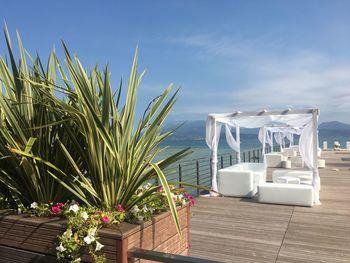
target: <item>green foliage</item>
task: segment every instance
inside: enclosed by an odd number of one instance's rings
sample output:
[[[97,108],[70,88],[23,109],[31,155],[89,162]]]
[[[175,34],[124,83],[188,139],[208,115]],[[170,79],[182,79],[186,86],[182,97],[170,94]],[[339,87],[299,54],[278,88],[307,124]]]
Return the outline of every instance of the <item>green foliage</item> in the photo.
[[[139,75],[137,71],[137,49],[134,57],[124,103],[122,103],[122,81],[114,93],[111,84],[108,66],[101,72],[97,66],[87,73],[77,56],[72,57],[64,44],[65,58],[65,67],[60,63],[54,52],[50,55],[45,71],[39,57],[32,59],[23,49],[19,35],[20,59],[16,65],[9,35],[6,29],[5,33],[12,71],[4,60],[0,58],[0,79],[5,91],[0,97],[1,132],[0,137],[0,188],[4,188],[19,205],[28,204],[34,201],[42,203],[61,202],[73,197],[89,206],[97,207],[106,211],[114,211],[117,205],[121,205],[128,211],[136,205],[141,204],[158,189],[157,183],[140,194],[135,196],[138,189],[148,182],[160,182],[177,227],[180,228],[177,216],[176,207],[166,178],[162,170],[190,153],[188,148],[161,160],[156,160],[162,150],[159,144],[174,132],[161,132],[164,122],[175,104],[177,91],[171,94],[172,85],[150,103],[139,121],[136,117],[137,93],[144,73]],[[60,78],[62,87],[55,81],[58,74]],[[31,67],[26,64],[27,56],[31,61]],[[61,97],[57,96],[56,92],[61,92]]]
[[[50,175],[59,172],[34,159],[19,155],[14,151],[20,151],[40,157],[69,174],[71,170],[68,160],[64,156],[60,147],[60,143],[69,144],[69,138],[63,126],[69,125],[69,118],[58,108],[59,100],[54,94],[56,82],[56,56],[54,52],[50,55],[45,70],[39,56],[34,59],[24,51],[19,34],[17,34],[18,44],[20,51],[19,62],[15,63],[15,56],[8,31],[5,28],[5,36],[8,49],[9,64],[0,56],[0,84],[1,89],[0,100],[0,186],[1,192],[5,193],[20,206],[26,205],[34,201],[41,202],[48,202],[66,200],[73,195]],[[70,147],[71,156],[79,162],[79,155]],[[77,135],[77,130],[72,129],[73,134]],[[27,64],[27,58],[32,64]]]

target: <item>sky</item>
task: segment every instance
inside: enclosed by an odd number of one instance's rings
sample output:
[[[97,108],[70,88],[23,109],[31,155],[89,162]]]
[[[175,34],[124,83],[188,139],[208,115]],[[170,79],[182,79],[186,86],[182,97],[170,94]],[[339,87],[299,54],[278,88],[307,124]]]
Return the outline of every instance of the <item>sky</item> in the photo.
[[[96,63],[102,66],[109,63],[113,87],[118,87],[120,79],[127,80],[136,46],[139,50],[139,72],[147,71],[140,87],[138,111],[141,115],[151,100],[162,92],[172,82],[175,89],[180,87],[178,100],[170,117],[171,120],[205,120],[208,113],[295,108],[320,108],[320,122],[335,120],[350,123],[350,1],[334,0],[307,1],[295,0],[274,1],[194,0],[111,1],[69,0],[53,1],[47,0],[19,1],[6,1],[1,5],[0,16],[6,23],[14,41],[16,29],[20,32],[25,48],[32,54],[38,53],[45,59],[54,46],[59,56],[63,59],[61,40],[63,39],[72,53],[76,53],[86,69],[91,69]],[[3,57],[6,53],[4,37],[0,35],[0,53]]]

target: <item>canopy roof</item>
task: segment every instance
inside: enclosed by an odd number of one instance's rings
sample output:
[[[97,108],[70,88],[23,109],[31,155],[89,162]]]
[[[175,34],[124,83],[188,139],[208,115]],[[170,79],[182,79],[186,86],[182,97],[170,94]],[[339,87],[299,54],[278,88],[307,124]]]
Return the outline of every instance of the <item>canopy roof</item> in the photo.
[[[208,115],[206,127],[206,142],[208,146],[212,151],[212,186],[213,190],[217,191],[217,183],[216,179],[217,167],[217,150],[220,134],[221,126],[225,124],[226,136],[227,142],[231,148],[237,152],[237,158],[240,163],[240,128],[262,128],[262,132],[261,136],[264,150],[267,130],[290,130],[290,131],[299,130],[300,137],[299,148],[301,155],[306,164],[313,172],[313,182],[315,197],[315,203],[319,203],[319,195],[320,181],[318,173],[317,160],[317,154],[318,140],[317,135],[318,119],[319,109],[301,109],[297,110],[287,109],[288,110],[269,111],[265,110],[257,112],[244,112],[224,113],[218,114],[214,113]],[[236,129],[236,140],[232,135],[231,130],[234,126]]]

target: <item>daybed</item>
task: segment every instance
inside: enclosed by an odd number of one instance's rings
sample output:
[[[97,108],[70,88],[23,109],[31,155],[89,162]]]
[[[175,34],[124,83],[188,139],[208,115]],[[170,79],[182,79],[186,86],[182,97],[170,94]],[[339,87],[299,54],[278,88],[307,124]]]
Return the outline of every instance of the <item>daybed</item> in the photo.
[[[218,170],[218,191],[225,196],[245,197],[252,198],[257,192],[257,186],[266,182],[266,171],[265,164],[261,163],[240,163],[223,169]]]

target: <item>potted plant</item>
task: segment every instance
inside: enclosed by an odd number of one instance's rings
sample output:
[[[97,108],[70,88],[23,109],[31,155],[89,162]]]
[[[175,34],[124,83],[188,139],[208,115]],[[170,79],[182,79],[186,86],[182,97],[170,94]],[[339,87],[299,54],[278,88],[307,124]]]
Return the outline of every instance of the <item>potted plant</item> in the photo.
[[[39,217],[37,218],[15,215],[7,210],[2,212],[0,224],[0,249],[10,251],[17,248],[17,253],[36,253],[38,257],[49,257],[53,253],[57,253],[58,258],[66,258],[73,262],[86,261],[104,262],[111,253],[110,261],[117,257],[120,261],[125,261],[125,252],[130,247],[122,245],[134,233],[141,239],[143,235],[148,235],[153,243],[149,249],[162,249],[162,243],[173,238],[180,242],[188,237],[181,239],[181,233],[188,230],[188,205],[194,200],[181,189],[177,189],[169,185],[162,170],[190,153],[188,148],[169,156],[157,159],[162,150],[160,143],[174,132],[163,132],[162,126],[176,100],[177,91],[171,95],[171,85],[159,96],[152,101],[138,122],[136,112],[137,93],[143,74],[137,74],[137,49],[133,61],[124,104],[122,102],[122,81],[115,93],[112,88],[108,66],[101,72],[97,66],[87,73],[77,56],[72,57],[64,43],[65,59],[65,68],[54,52],[50,54],[46,70],[39,57],[33,58],[25,52],[18,34],[21,61],[16,64],[9,34],[5,28],[5,35],[9,53],[11,68],[0,57],[0,78],[5,91],[0,97],[1,130],[0,141],[0,178],[1,200],[8,206]],[[9,229],[21,229],[24,239],[20,243],[26,247],[16,247],[16,241],[9,242],[7,237]],[[37,250],[26,241],[33,235],[43,244],[43,248],[36,244]],[[39,235],[49,232],[47,242],[40,241]],[[107,230],[101,230],[101,241],[97,230],[103,227],[110,227],[112,234]],[[134,245],[144,245],[144,240],[131,240]],[[143,223],[137,226],[121,223],[125,221]],[[159,215],[149,222],[156,214],[168,210],[164,215]],[[163,234],[162,238],[154,237],[154,233]],[[161,222],[162,232],[157,225],[157,222]]]

